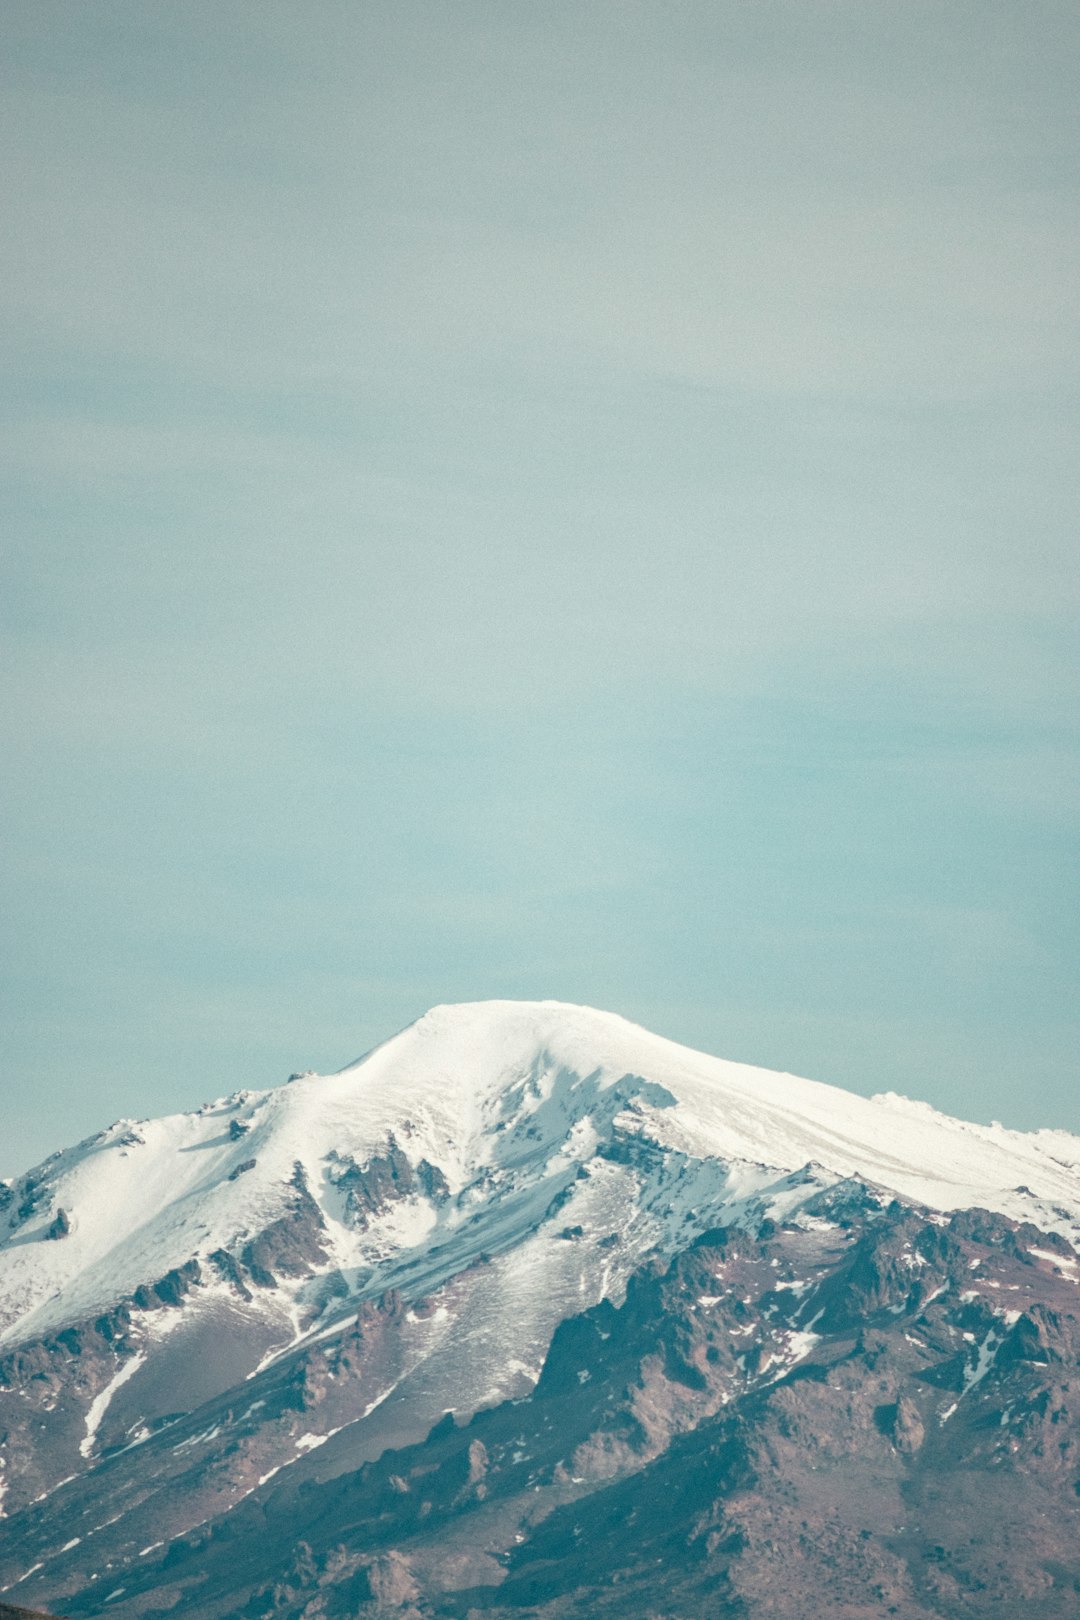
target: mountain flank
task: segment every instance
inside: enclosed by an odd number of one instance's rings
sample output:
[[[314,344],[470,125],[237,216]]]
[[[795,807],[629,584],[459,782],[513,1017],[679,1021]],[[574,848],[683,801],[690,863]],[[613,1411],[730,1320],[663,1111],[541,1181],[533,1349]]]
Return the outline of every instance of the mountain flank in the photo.
[[[552,1003],[442,1007],[337,1076],[300,1075],[269,1093],[234,1093],[172,1120],[124,1122],[33,1169],[6,1189],[0,1250],[0,1591],[63,1614],[309,1620],[394,1615],[470,1620],[573,1615],[806,1619],[829,1615],[1057,1620],[1080,1613],[1080,1141],[1064,1132],[1017,1133],[955,1121],[893,1096],[874,1100],[691,1053],[609,1015]]]

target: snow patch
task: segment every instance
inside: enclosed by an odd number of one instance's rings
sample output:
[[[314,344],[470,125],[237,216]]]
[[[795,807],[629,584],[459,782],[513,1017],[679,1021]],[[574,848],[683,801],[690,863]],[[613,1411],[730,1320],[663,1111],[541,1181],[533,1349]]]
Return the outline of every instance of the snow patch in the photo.
[[[1063,1256],[1055,1252],[1029,1246],[1028,1254],[1051,1263],[1067,1277],[1071,1280],[1076,1280],[1078,1265],[1077,1260]]]
[[[91,1455],[98,1430],[110,1403],[118,1389],[133,1377],[146,1360],[145,1353],[139,1352],[126,1361],[111,1381],[93,1400],[86,1415],[86,1434],[79,1447],[81,1456],[88,1459]]]
[[[325,1444],[333,1435],[341,1430],[333,1429],[326,1433],[319,1435],[311,1433],[306,1433],[296,1438],[295,1445],[298,1451],[303,1452],[314,1450]]]

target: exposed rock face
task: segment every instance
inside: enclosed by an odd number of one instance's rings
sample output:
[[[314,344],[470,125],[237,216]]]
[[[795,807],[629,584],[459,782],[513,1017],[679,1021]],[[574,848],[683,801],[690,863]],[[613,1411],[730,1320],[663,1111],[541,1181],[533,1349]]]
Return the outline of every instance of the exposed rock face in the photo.
[[[100,1431],[89,1428],[94,1402],[119,1381],[123,1383],[135,1362],[141,1361],[142,1325],[162,1312],[177,1311],[212,1278],[224,1278],[240,1300],[251,1301],[255,1289],[276,1289],[278,1276],[306,1276],[323,1261],[323,1216],[310,1194],[300,1166],[293,1171],[286,1211],[246,1243],[237,1257],[222,1249],[211,1253],[206,1269],[194,1258],[145,1283],[108,1310],[0,1352],[0,1452],[4,1460],[2,1504],[8,1514],[85,1468],[87,1459],[132,1440],[133,1433],[116,1432],[110,1419]],[[160,1425],[169,1426],[180,1414],[171,1408],[168,1384],[159,1394],[157,1408],[147,1413],[139,1431],[143,1439]]]
[[[449,1196],[450,1190],[443,1172],[423,1158],[415,1168],[391,1132],[385,1152],[373,1155],[361,1166],[352,1156],[333,1154],[329,1174],[331,1182],[343,1196],[345,1217],[350,1224],[360,1230],[366,1229],[372,1217],[383,1214],[396,1202],[421,1191],[429,1198],[441,1201]]]
[[[137,1289],[132,1297],[132,1303],[139,1309],[152,1310],[165,1305],[177,1305],[201,1280],[202,1274],[200,1264],[195,1258],[180,1267],[174,1268],[151,1286],[144,1285]]]
[[[461,1427],[448,1415],[426,1438],[350,1469],[276,1475],[213,1525],[174,1534],[161,1551],[128,1557],[108,1612],[124,1619],[162,1611],[209,1620],[273,1614],[287,1620],[398,1616],[520,1620],[577,1615],[778,1620],[897,1615],[903,1620],[1074,1620],[1080,1601],[1080,1319],[1076,1255],[1032,1228],[977,1210],[945,1219],[854,1185],[821,1194],[794,1221],[710,1230],[670,1262],[657,1259],[633,1273],[621,1306],[605,1301],[559,1326],[532,1396],[481,1412]],[[221,1404],[198,1419],[222,1439],[185,1450],[173,1433],[145,1446],[143,1477],[155,1458],[201,1456],[188,1478],[172,1475],[166,1501],[188,1493],[191,1519],[213,1501],[215,1471],[226,1465],[265,1475],[288,1433],[323,1432],[350,1388],[361,1393],[393,1381],[394,1347],[413,1308],[391,1295],[361,1312],[346,1333],[282,1362],[248,1389],[262,1404],[254,1417]],[[100,1614],[108,1574],[81,1586],[71,1555],[25,1585],[75,1616]],[[110,1492],[123,1491],[141,1539],[134,1452],[116,1458]],[[68,1539],[82,1509],[74,1496],[69,1519],[54,1505],[48,1534]],[[161,1522],[160,1496],[150,1495],[148,1523]]]
[[[130,1307],[124,1303],[94,1320],[75,1324],[0,1355],[0,1449],[4,1455],[6,1488],[3,1504],[9,1514],[54,1486],[58,1480],[81,1468],[80,1448],[86,1434],[85,1411],[93,1399],[107,1386],[133,1350],[129,1339]]]
[[[248,1302],[253,1296],[245,1281],[240,1264],[229,1252],[223,1249],[217,1249],[211,1252],[209,1259],[224,1279],[229,1282],[240,1297]]]
[[[451,1190],[444,1172],[437,1166],[430,1163],[426,1158],[422,1158],[417,1165],[417,1180],[425,1196],[438,1204],[445,1201],[451,1196]]]
[[[31,1219],[43,1206],[47,1206],[49,1195],[48,1187],[34,1176],[26,1176],[13,1188],[5,1189],[7,1193],[5,1205],[16,1204],[8,1223],[13,1230]]]
[[[925,1427],[919,1409],[906,1394],[893,1404],[884,1403],[875,1415],[880,1418],[879,1427],[889,1436],[900,1453],[912,1457],[921,1447],[925,1438]]]
[[[292,1180],[293,1195],[287,1212],[265,1228],[243,1248],[241,1259],[256,1283],[265,1287],[276,1287],[276,1273],[288,1276],[304,1276],[322,1261],[324,1253],[323,1235],[325,1226],[321,1211],[310,1193],[302,1167],[296,1164]]]

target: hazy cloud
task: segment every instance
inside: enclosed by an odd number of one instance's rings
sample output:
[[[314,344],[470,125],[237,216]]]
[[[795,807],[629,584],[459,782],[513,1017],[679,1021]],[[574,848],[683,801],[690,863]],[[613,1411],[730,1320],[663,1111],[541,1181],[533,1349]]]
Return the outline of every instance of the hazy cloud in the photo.
[[[937,1051],[968,1043],[950,1105],[1010,1116],[1014,1055],[1032,1043],[1053,1114],[1067,1115],[1075,910],[1077,413],[1075,7],[835,1],[514,6],[271,1],[144,8],[128,1],[11,0],[5,11],[0,167],[11,223],[0,245],[7,386],[0,465],[5,546],[4,748],[10,769],[12,1063],[28,1082],[84,1073],[88,1117],[131,1065],[161,1107],[191,1100],[206,1064],[258,1085],[268,1051],[352,1027],[374,1040],[428,1002],[466,994],[554,994],[606,1003],[727,1052],[854,1083],[856,1050],[913,1090]]]

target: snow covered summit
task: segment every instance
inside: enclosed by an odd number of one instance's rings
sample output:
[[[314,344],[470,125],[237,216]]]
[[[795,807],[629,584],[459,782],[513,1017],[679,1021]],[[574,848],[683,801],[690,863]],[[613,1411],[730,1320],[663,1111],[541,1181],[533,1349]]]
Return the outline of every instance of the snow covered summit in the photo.
[[[811,1163],[819,1183],[855,1175],[941,1210],[980,1205],[1075,1236],[1080,1222],[1080,1139],[1059,1131],[1025,1133],[961,1122],[892,1094],[866,1099],[834,1087],[704,1055],[657,1036],[615,1015],[559,1002],[490,1001],[438,1007],[336,1075],[306,1074],[267,1092],[236,1092],[188,1114],[117,1125],[43,1163],[6,1191],[7,1228],[0,1243],[0,1339],[16,1342],[114,1303],[192,1262],[235,1294],[228,1263],[267,1230],[302,1205],[311,1219],[305,1255],[294,1255],[273,1290],[245,1287],[277,1326],[298,1334],[319,1300],[313,1277],[334,1276],[346,1294],[393,1282],[406,1259],[416,1272],[444,1271],[541,1236],[552,1200],[601,1205],[594,1217],[629,1236],[632,1252],[685,1235],[685,1226],[717,1224],[726,1209]],[[651,1152],[648,1171],[617,1164],[631,1138]],[[679,1197],[655,1196],[674,1180]],[[599,1196],[615,1180],[618,1197]]]

